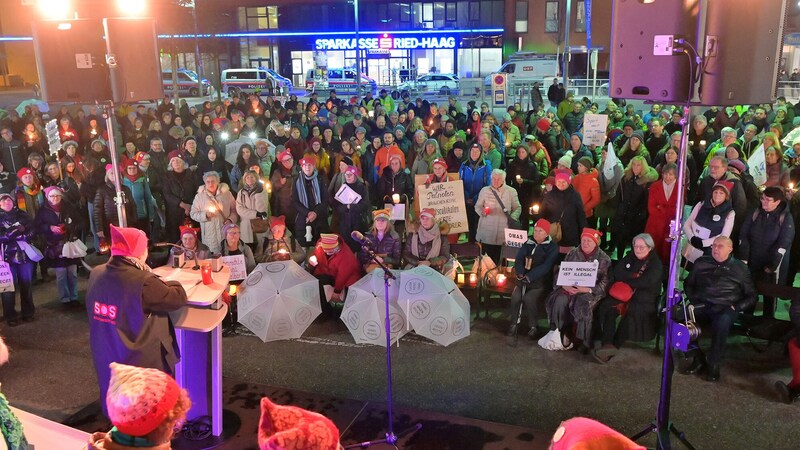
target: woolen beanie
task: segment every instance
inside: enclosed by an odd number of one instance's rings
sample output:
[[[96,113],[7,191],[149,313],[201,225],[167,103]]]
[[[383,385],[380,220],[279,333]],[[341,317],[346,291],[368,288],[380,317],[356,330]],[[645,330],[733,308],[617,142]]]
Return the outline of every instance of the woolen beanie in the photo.
[[[536,123],[536,127],[543,132],[545,132],[549,131],[551,124],[549,120],[545,118],[540,118]]]
[[[534,225],[534,228],[540,228],[544,231],[549,234],[550,233],[551,223],[545,219],[543,218],[539,218]]]
[[[134,228],[117,227],[110,224],[111,246],[111,256],[128,256],[141,259],[147,251],[147,235],[141,230]]]
[[[106,398],[106,403],[109,417],[113,425],[121,432],[134,437],[140,437],[145,436],[153,431],[164,422],[180,398],[180,388],[173,378],[158,369],[136,367],[112,362],[109,366],[111,370],[111,376]]]
[[[568,184],[571,180],[572,174],[571,170],[567,169],[558,169],[554,171],[554,180],[557,181],[561,180],[562,181],[566,181]]]
[[[558,159],[558,164],[563,166],[566,167],[571,167],[572,163],[572,156],[568,154],[567,154]]]
[[[373,214],[373,220],[376,220],[380,219],[389,220],[391,217],[391,210],[388,208],[384,208],[386,209],[382,209],[373,211],[372,216]]]
[[[578,164],[580,164],[584,166],[588,169],[592,169],[594,166],[592,158],[586,156],[579,158]]]
[[[644,140],[644,135],[642,130],[636,130],[634,131],[633,132],[631,138],[635,138],[639,139],[643,144]]]
[[[286,226],[285,218],[284,214],[279,216],[275,216],[271,217],[269,223],[270,229],[273,229],[279,226]]]
[[[322,233],[320,236],[320,247],[324,250],[328,251],[336,249],[339,245],[338,238],[340,237],[336,234],[330,234]]]
[[[642,450],[646,448],[639,445],[620,433],[603,424],[592,419],[578,417],[563,421],[552,437],[551,450],[606,450],[610,449],[619,450]]]
[[[601,236],[600,232],[594,229],[588,228],[583,228],[581,235],[581,238],[586,237],[587,237],[591,239],[598,245],[600,244]]]

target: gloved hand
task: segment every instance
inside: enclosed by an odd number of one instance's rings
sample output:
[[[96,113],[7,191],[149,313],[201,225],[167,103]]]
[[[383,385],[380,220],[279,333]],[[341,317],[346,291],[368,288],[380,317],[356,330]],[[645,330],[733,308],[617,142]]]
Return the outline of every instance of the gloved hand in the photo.
[[[266,212],[260,212],[256,214],[259,219],[266,220],[268,216]]]
[[[704,247],[702,239],[696,236],[693,236],[690,240],[691,245],[696,248],[698,249],[702,249]]]

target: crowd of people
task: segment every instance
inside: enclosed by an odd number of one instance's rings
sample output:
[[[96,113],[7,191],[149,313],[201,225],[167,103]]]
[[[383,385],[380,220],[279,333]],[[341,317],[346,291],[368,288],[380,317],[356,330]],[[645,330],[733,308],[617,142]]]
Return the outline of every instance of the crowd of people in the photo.
[[[11,265],[22,301],[21,321],[34,319],[31,286],[38,266],[43,279],[54,269],[61,303],[77,302],[76,273],[81,261],[64,256],[63,245],[79,239],[93,251],[104,251],[112,225],[119,225],[115,181],[120,181],[127,224],[146,232],[152,243],[164,240],[181,245],[187,257],[244,254],[248,269],[263,261],[294,259],[335,289],[329,301],[343,302],[347,287],[376,266],[350,232],[363,232],[383,263],[399,269],[426,264],[446,273],[451,267],[450,245],[460,241],[479,242],[487,255],[499,262],[505,227],[534,230],[515,261],[518,289],[513,295],[511,318],[515,333],[520,328],[520,304],[526,305],[529,336],[539,338],[536,308],[544,303],[550,327],[539,344],[550,349],[579,348],[606,364],[625,341],[653,339],[670,253],[670,227],[680,190],[685,194],[687,212],[684,229],[688,297],[694,302],[728,306],[735,314],[710,306],[704,314],[719,330],[709,359],[695,358],[688,372],[707,369],[707,379],[717,379],[728,323],[741,313],[753,314],[757,301],[755,286],[764,283],[791,286],[800,264],[800,245],[793,229],[800,212],[800,137],[788,140],[800,118],[800,106],[779,98],[776,104],[713,107],[689,117],[688,153],[681,162],[682,109],[656,104],[644,112],[615,99],[602,106],[556,88],[548,106],[536,91],[529,111],[516,104],[497,114],[486,103],[460,102],[454,95],[439,103],[406,96],[396,102],[384,89],[375,97],[340,99],[333,90],[326,99],[313,91],[305,102],[292,95],[285,101],[246,95],[192,106],[165,98],[156,107],[121,105],[116,111],[119,170],[112,168],[107,134],[95,108],[57,111],[62,147],[57,156],[48,152],[41,113],[32,105],[20,117],[12,110],[0,125],[0,228],[4,259]],[[417,206],[418,186],[455,180],[462,181],[468,231],[459,237],[430,209]],[[561,261],[596,262],[600,268],[594,288],[553,287],[553,267]],[[585,114],[608,115],[607,146],[585,145],[582,130]],[[3,293],[4,314],[10,327],[18,323],[14,293]],[[754,180],[747,161],[763,150],[766,180]],[[721,291],[720,266],[732,261],[738,275]],[[393,222],[392,203],[408,204],[402,227]],[[776,301],[764,298],[763,316],[774,316]],[[706,299],[702,286],[709,278],[719,282]],[[800,376],[789,387],[792,398],[800,394]],[[683,186],[677,186],[680,165],[687,166]],[[693,274],[711,269],[708,277]]]

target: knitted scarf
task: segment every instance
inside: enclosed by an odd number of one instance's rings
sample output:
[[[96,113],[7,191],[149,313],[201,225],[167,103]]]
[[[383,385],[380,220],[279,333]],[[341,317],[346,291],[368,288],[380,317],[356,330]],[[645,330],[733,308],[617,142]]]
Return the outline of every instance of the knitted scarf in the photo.
[[[299,198],[302,204],[308,209],[312,209],[321,202],[321,192],[317,170],[311,176],[307,176],[302,172],[296,181],[296,185],[295,187],[298,193]],[[308,193],[306,187],[306,181],[310,181],[312,186],[313,204],[309,203]]]
[[[429,260],[440,255],[439,254],[441,249],[441,234],[439,228],[435,225],[429,230],[425,229],[424,227],[420,226],[412,238],[412,248],[413,254],[419,258],[421,258],[419,247],[420,243],[425,244],[432,241],[431,249],[425,257],[424,260]]]
[[[18,209],[28,212],[28,207],[26,199],[26,195],[27,195],[36,200],[37,205],[32,205],[37,211],[39,206],[43,203],[43,197],[42,190],[41,186],[37,185],[31,187],[23,185],[21,190],[16,190],[17,204]]]

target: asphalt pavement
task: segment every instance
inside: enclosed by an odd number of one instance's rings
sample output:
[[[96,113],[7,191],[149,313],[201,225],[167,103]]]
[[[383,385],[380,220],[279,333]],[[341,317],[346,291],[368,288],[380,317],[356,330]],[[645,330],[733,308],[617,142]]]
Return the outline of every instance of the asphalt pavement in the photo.
[[[561,420],[578,415],[593,417],[627,434],[636,434],[654,419],[659,396],[661,356],[653,351],[653,343],[623,348],[610,364],[602,365],[576,351],[552,352],[541,349],[532,341],[522,338],[517,348],[510,347],[504,334],[507,324],[501,317],[504,304],[496,304],[492,320],[472,321],[472,335],[445,348],[412,333],[392,348],[395,403],[402,406],[520,426],[546,433],[556,429]],[[742,338],[733,340],[722,368],[722,381],[713,384],[695,376],[674,375],[671,399],[671,419],[698,449],[797,449],[797,424],[800,419],[800,404],[788,405],[777,402],[771,387],[775,380],[789,377],[788,361],[781,346],[773,345],[761,354]],[[57,303],[54,282],[35,285],[36,321],[11,328],[3,322],[0,327],[11,349],[11,361],[0,370],[3,392],[13,405],[56,421],[63,420],[96,399],[98,392],[88,342],[87,315],[84,308],[67,308]],[[223,375],[230,379],[323,394],[341,398],[379,402],[386,400],[386,356],[383,347],[355,344],[341,320],[316,321],[301,339],[266,343],[253,336],[232,336],[223,339]],[[86,278],[80,278],[81,301],[86,287]],[[651,434],[642,442],[654,447],[655,441]]]

